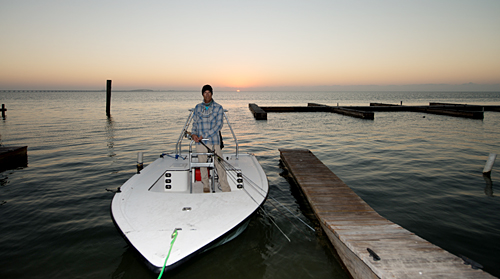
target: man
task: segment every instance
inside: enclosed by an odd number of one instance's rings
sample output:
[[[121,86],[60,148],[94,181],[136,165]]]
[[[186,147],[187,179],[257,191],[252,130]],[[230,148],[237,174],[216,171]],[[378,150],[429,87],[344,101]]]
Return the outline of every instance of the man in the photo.
[[[215,150],[215,153],[221,157],[223,156],[220,146],[220,139],[219,132],[223,126],[223,107],[212,99],[213,93],[213,89],[209,84],[202,87],[203,102],[195,106],[194,112],[192,130],[192,138],[196,143],[196,151],[199,153],[205,153],[209,151],[199,142],[203,139],[209,139],[205,141],[207,146],[213,150]],[[231,192],[230,187],[227,181],[226,171],[217,157],[214,159],[221,188],[223,192]],[[207,168],[200,168],[200,169],[204,192],[210,192],[210,189]],[[198,155],[199,162],[207,162],[207,155]]]

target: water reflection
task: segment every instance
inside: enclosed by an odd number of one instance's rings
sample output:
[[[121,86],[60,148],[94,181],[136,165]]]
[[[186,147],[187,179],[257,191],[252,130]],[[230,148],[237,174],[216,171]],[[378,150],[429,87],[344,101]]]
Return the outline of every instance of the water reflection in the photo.
[[[138,278],[154,278],[153,274],[143,265],[141,261],[134,253],[136,252],[129,248],[124,251],[122,255],[120,263],[113,273],[111,278],[115,279]]]
[[[110,115],[109,117],[108,115],[106,125],[105,131],[106,129],[106,136],[108,152],[108,157],[112,157],[116,156],[116,153],[114,151],[114,142],[115,138],[114,123],[113,119]]]
[[[485,190],[485,194],[490,197],[494,197],[493,192],[492,181],[489,175],[483,174],[483,177],[486,183]]]
[[[8,176],[3,174],[2,172],[0,175],[0,186],[2,186],[2,187],[7,185],[8,183],[9,185],[9,178]],[[7,201],[5,200],[0,200],[0,206],[1,206],[7,203]]]
[[[3,172],[0,177],[0,186],[6,186],[9,182],[8,176],[3,174]]]

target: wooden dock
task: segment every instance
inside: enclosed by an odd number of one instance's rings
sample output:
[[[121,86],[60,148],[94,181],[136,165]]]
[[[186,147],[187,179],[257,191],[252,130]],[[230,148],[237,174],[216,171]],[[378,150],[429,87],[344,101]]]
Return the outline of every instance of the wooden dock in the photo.
[[[249,107],[250,110],[253,114],[255,119],[258,120],[267,120],[267,112],[266,112],[261,108],[258,105],[251,103],[250,102]]]
[[[374,119],[374,113],[372,112],[359,110],[347,107],[338,107],[323,105],[322,104],[310,103],[306,106],[273,106],[275,107],[267,106],[260,106],[253,104],[249,104],[249,108],[252,112],[256,120],[267,120],[267,113],[272,112],[278,113],[293,112],[329,112],[341,114],[359,118],[364,119]]]
[[[329,112],[341,114],[358,118],[365,119],[373,120],[374,118],[374,113],[370,111],[363,110],[350,107],[329,106],[315,103],[308,103],[308,107],[323,108],[328,110]]]
[[[479,106],[456,104],[434,103],[429,103],[429,106],[411,106],[397,105],[378,103],[370,103],[370,107],[378,107],[373,110],[380,111],[400,111],[419,112],[432,114],[443,115],[466,118],[475,119],[484,119],[485,106]],[[364,109],[370,110],[368,107]]]
[[[16,146],[10,147],[0,146],[0,171],[17,168],[18,167],[26,167],[28,162],[27,155],[27,146]]]
[[[327,112],[336,113],[363,119],[374,120],[374,112],[385,112],[398,111],[417,112],[450,116],[474,119],[484,119],[484,111],[500,111],[500,106],[467,105],[463,104],[435,103],[431,103],[427,106],[410,106],[379,103],[370,103],[370,106],[332,106],[314,103],[310,103],[306,106],[259,106],[251,102],[249,108],[257,120],[267,120],[267,113],[273,112],[277,113],[292,112]]]
[[[464,260],[434,245],[381,216],[357,195],[312,153],[306,149],[280,149],[281,160],[292,178],[300,188],[314,212],[324,231],[332,243],[344,264],[353,278],[470,278],[497,278],[479,269],[473,269],[470,265],[464,264]]]

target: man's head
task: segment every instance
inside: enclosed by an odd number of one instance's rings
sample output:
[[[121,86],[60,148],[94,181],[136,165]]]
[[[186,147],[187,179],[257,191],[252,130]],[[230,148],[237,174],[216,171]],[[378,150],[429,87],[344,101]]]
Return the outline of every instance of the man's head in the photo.
[[[213,90],[211,86],[207,84],[208,85],[204,85],[202,89],[202,93],[204,100],[205,103],[210,103],[212,100]]]

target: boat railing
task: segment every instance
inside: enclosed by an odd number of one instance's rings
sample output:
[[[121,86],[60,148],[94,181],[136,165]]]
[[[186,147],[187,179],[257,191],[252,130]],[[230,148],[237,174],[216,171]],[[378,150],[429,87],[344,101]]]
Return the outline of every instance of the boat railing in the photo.
[[[239,147],[237,139],[235,134],[230,123],[226,113],[227,111],[228,110],[224,110],[223,113],[229,128],[231,132],[235,143],[236,153],[236,158],[238,158]]]
[[[190,113],[186,122],[183,127],[180,135],[176,144],[175,153],[177,159],[181,155],[182,143],[183,139],[188,135],[188,129],[193,119],[194,115],[194,109],[189,109]],[[233,137],[234,142],[235,142],[236,153],[236,158],[238,158],[239,148],[238,141],[228,118],[227,113],[226,115],[227,110],[224,109],[223,112],[224,117]]]
[[[190,113],[186,122],[184,125],[181,133],[176,144],[175,155],[176,153],[176,160],[181,153],[182,143],[183,138],[187,135],[187,129],[189,126],[194,114],[194,109],[189,109]]]

